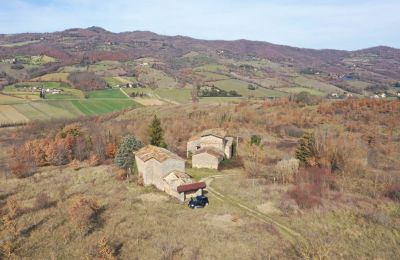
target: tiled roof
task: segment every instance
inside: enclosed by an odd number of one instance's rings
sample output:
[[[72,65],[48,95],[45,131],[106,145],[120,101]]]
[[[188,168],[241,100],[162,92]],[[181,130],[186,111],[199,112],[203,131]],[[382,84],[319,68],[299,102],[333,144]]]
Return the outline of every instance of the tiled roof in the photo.
[[[225,138],[227,136],[227,132],[223,129],[219,128],[214,128],[216,129],[208,129],[202,132],[201,133],[200,135],[201,137],[210,135],[215,136],[221,138]]]
[[[224,156],[224,152],[221,150],[214,147],[208,146],[207,146],[195,151],[194,155],[200,154],[203,153],[207,153],[216,157],[222,157]]]
[[[198,183],[193,183],[189,184],[181,185],[177,187],[177,191],[180,193],[182,192],[193,191],[197,191],[197,190],[206,188],[206,183],[204,182],[196,182]]]
[[[182,158],[166,149],[150,145],[148,145],[136,152],[135,155],[143,161],[145,162],[153,158],[154,159],[160,162],[162,162],[168,159],[184,160]]]

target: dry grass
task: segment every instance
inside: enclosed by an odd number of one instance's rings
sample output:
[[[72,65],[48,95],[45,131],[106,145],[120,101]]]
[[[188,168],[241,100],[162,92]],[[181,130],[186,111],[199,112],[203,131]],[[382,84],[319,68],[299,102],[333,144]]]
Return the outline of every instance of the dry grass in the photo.
[[[34,205],[37,194],[44,192],[59,203],[45,209],[25,211],[16,220],[18,228],[22,234],[16,240],[14,254],[19,257],[28,257],[32,259],[55,258],[80,258],[96,256],[100,246],[112,251],[112,255],[118,258],[125,259],[137,256],[144,259],[168,259],[177,257],[182,259],[203,258],[224,259],[235,254],[239,258],[263,258],[273,256],[287,256],[285,249],[291,247],[289,243],[271,232],[269,227],[248,216],[238,209],[227,204],[222,203],[210,194],[210,206],[201,210],[192,210],[153,188],[141,187],[135,184],[115,180],[113,170],[108,165],[77,170],[66,168],[44,168],[36,175],[23,180],[11,179],[1,181],[1,186],[7,188],[1,192],[2,201],[5,196],[19,200],[21,208],[29,208]],[[98,212],[97,222],[90,232],[83,233],[76,229],[68,214],[70,203],[79,196],[94,198],[104,208]],[[105,236],[107,240],[107,247],[100,243]],[[154,196],[161,196],[166,199],[149,199]]]

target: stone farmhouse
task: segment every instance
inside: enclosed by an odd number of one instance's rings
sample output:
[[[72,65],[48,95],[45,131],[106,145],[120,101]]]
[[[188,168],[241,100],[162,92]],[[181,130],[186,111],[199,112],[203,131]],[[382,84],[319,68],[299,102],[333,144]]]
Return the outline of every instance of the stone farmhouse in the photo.
[[[139,174],[143,178],[143,182],[145,186],[153,185],[160,190],[161,190],[172,196],[177,198],[181,201],[183,201],[187,198],[202,194],[203,190],[207,185],[203,182],[193,183],[192,179],[185,172],[185,160],[166,149],[150,145],[148,145],[135,153],[135,159]]]
[[[219,163],[224,159],[229,159],[232,157],[233,137],[228,136],[226,131],[217,127],[216,129],[210,129],[206,130],[199,134],[190,138],[187,144],[187,157],[192,157],[192,167],[197,168],[203,168],[218,169]]]

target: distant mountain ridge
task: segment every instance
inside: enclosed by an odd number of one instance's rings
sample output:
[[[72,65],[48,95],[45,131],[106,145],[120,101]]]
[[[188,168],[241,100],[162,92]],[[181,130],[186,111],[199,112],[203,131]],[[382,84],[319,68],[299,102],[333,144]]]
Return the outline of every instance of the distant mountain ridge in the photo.
[[[400,80],[400,49],[384,46],[380,46],[354,51],[326,49],[320,50],[287,46],[258,41],[240,40],[231,41],[219,40],[203,40],[182,36],[166,36],[147,31],[137,31],[116,33],[110,32],[100,27],[93,26],[88,28],[74,28],[52,33],[27,33],[8,35],[0,35],[0,58],[8,58],[14,55],[32,55],[45,54],[57,58],[62,65],[77,63],[85,56],[94,61],[105,60],[115,60],[122,61],[136,59],[144,57],[153,57],[166,64],[166,69],[177,76],[177,71],[185,67],[182,63],[184,55],[193,52],[216,62],[225,63],[237,61],[268,60],[281,67],[288,67],[300,71],[307,70],[326,73],[325,80],[329,80],[349,74],[373,84],[392,84]],[[11,48],[7,45],[21,42],[28,42]],[[272,72],[273,68],[268,68]],[[279,71],[274,71],[279,75]]]

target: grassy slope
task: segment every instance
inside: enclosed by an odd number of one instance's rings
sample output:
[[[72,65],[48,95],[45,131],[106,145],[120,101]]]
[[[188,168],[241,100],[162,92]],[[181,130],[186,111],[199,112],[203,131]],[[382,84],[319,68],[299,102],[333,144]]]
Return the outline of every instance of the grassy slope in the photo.
[[[248,87],[249,83],[244,81],[233,79],[228,79],[230,80],[225,80],[217,81],[213,83],[215,86],[224,90],[229,91],[233,90],[238,92],[240,94],[245,97],[251,96],[258,97],[278,97],[283,96],[286,94],[279,91],[262,88],[260,88],[260,87],[255,90],[249,90]]]
[[[168,259],[174,256],[180,259],[227,259],[234,255],[238,259],[256,258],[261,259],[280,256],[290,257],[290,245],[278,235],[272,227],[248,216],[241,210],[219,201],[210,194],[210,204],[206,209],[193,210],[151,187],[142,187],[135,184],[115,180],[113,169],[107,166],[93,167],[75,171],[67,167],[61,171],[56,168],[47,168],[35,175],[35,185],[31,184],[32,178],[21,180],[8,180],[0,179],[0,184],[4,187],[0,195],[18,199],[22,208],[31,208],[16,219],[18,231],[29,229],[29,235],[20,235],[16,243],[18,256],[23,258],[44,259],[51,255],[58,259],[79,259],[87,257],[95,248],[102,236],[106,236],[116,253],[119,259],[131,259],[137,256],[143,259]],[[79,194],[94,197],[103,208],[98,217],[98,223],[92,231],[85,235],[72,224],[67,211],[72,199]],[[54,203],[47,209],[40,210],[34,209],[34,198],[41,192],[48,194]],[[21,185],[29,185],[30,189],[19,189]]]

